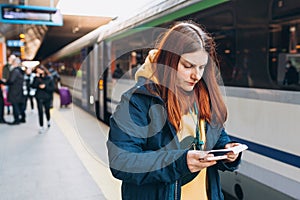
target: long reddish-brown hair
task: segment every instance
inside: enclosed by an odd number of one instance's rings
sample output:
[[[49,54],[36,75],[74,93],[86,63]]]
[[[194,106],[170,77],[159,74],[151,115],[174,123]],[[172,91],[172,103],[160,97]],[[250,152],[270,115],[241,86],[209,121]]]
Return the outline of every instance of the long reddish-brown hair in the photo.
[[[42,64],[37,66],[36,66],[34,70],[32,71],[36,72],[37,68],[38,68],[44,71],[45,75],[46,76],[50,76],[51,74],[47,68],[43,65]]]
[[[223,125],[227,117],[227,110],[220,91],[218,83],[218,78],[220,78],[218,67],[218,62],[215,49],[215,43],[210,34],[206,32],[204,28],[193,22],[187,21],[189,22],[181,22],[177,23],[166,32],[163,35],[157,44],[157,52],[152,62],[156,67],[153,76],[155,76],[159,82],[158,87],[158,94],[164,101],[166,105],[168,114],[168,119],[177,131],[181,129],[180,125],[181,117],[191,105],[194,101],[199,109],[199,117],[215,125]],[[192,102],[189,102],[176,86],[176,74],[180,57],[182,54],[194,52],[199,50],[204,50],[209,54],[208,62],[205,68],[202,79],[195,85]]]

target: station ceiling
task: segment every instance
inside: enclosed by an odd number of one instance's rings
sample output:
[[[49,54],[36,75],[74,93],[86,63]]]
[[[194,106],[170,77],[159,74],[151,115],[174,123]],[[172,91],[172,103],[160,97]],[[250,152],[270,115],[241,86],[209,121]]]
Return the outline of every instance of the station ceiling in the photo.
[[[87,16],[69,15],[63,15],[63,26],[55,26],[35,25],[13,24],[0,23],[0,36],[4,36],[6,40],[18,40],[20,32],[26,34],[25,42],[26,40],[26,60],[37,60],[41,61],[57,51],[66,45],[90,32],[98,27],[107,23],[111,21],[110,17]],[[47,1],[35,0],[27,0],[25,5],[40,6],[45,6],[47,7],[56,6],[59,0],[51,0]],[[13,0],[0,0],[0,4],[19,4],[20,0],[15,1]],[[17,51],[16,49],[7,49],[12,52]]]

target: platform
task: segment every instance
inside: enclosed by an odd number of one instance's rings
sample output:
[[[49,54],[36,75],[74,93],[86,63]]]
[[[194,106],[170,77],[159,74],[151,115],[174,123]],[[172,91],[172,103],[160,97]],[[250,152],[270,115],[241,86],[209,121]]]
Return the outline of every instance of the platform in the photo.
[[[31,111],[28,106],[26,112],[26,122],[19,125],[0,124],[0,194],[1,200],[92,200],[103,200],[101,199],[115,200],[120,199],[120,182],[112,177],[108,168],[106,157],[106,150],[105,145],[108,127],[100,122],[93,116],[89,114],[72,104],[67,107],[60,108],[59,97],[55,95],[54,102],[54,106],[51,110],[51,126],[49,130],[41,134],[37,131],[39,130],[37,109]],[[5,114],[6,121],[12,121],[12,115]]]

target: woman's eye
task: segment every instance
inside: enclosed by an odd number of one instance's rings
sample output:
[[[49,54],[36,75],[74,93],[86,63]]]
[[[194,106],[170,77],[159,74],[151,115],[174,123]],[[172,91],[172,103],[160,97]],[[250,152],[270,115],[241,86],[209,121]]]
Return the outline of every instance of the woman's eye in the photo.
[[[184,65],[185,68],[191,68],[193,66],[191,65]]]

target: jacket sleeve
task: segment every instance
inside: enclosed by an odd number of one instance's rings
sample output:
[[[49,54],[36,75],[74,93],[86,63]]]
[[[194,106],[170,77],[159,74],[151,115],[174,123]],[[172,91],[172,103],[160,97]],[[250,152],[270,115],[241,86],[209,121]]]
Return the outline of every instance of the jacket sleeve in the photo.
[[[55,87],[53,79],[50,77],[48,77],[46,83],[46,85],[45,90],[49,93],[55,92],[54,91]]]
[[[10,74],[8,79],[5,83],[5,85],[11,85],[17,80],[18,76],[18,74],[17,69],[13,69]]]
[[[233,162],[226,162],[223,160],[218,161],[217,164],[219,170],[225,171],[225,170],[229,171],[233,171],[237,169],[239,164],[240,164],[241,160],[242,151],[241,153],[240,151],[238,158]],[[223,130],[222,128],[221,133],[221,134],[218,141],[215,146],[214,149],[221,149],[225,147],[225,145],[232,142],[230,138],[224,128]]]
[[[139,185],[143,184],[164,182],[166,183],[170,183],[174,182],[190,172],[187,166],[186,157],[187,151],[183,150],[169,149],[167,147],[163,147],[160,149],[151,149],[151,144],[148,144],[147,138],[152,127],[149,124],[149,115],[146,103],[138,98],[136,100],[126,99],[123,95],[121,103],[117,108],[110,120],[110,126],[109,137],[107,143],[110,168],[114,177],[126,182],[134,183]]]
[[[33,81],[30,85],[30,87],[37,89],[38,89],[39,83],[40,85],[39,77],[34,77]]]
[[[34,88],[39,89],[39,85],[41,84],[45,84],[45,86],[44,90],[48,93],[49,93],[53,92],[55,88],[53,80],[49,77],[47,79],[43,79],[39,77],[35,77],[33,80],[32,84],[30,84],[30,87]]]

